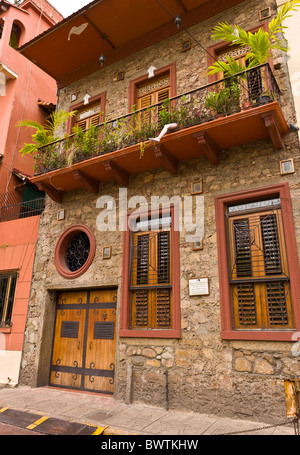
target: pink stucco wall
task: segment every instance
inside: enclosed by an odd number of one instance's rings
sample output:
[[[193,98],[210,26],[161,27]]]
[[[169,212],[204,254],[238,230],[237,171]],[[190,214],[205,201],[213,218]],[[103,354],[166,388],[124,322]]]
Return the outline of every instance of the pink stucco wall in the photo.
[[[29,218],[0,223],[0,272],[17,271],[19,274],[17,281],[12,317],[12,327],[9,329],[0,329],[0,333],[5,334],[5,349],[8,351],[22,351],[22,348],[26,322],[32,274],[40,216],[37,216]]]
[[[4,155],[0,169],[0,194],[7,190],[12,191],[18,183],[14,176],[10,177],[11,170],[16,169],[28,175],[33,175],[33,159],[29,156],[22,158],[19,152],[25,142],[31,142],[31,136],[34,130],[16,127],[20,120],[33,120],[44,123],[46,114],[37,103],[38,99],[55,104],[57,89],[56,82],[35,65],[29,61],[9,44],[12,25],[16,20],[22,31],[20,45],[34,38],[37,34],[41,33],[56,22],[48,15],[42,15],[33,2],[29,1],[24,3],[26,7],[26,12],[13,6],[8,7],[7,11],[0,13],[0,19],[5,17],[3,32],[0,41],[0,61],[11,71],[16,74],[18,78],[11,78],[6,81],[5,96],[0,96],[0,154]],[[47,2],[43,1],[45,7]]]

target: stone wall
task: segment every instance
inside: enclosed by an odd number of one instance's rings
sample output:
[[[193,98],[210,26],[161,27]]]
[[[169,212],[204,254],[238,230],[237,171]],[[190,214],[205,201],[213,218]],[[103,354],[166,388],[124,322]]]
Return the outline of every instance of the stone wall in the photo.
[[[285,137],[285,148],[275,152],[270,141],[262,141],[223,151],[218,165],[214,166],[204,156],[179,164],[178,175],[170,175],[163,168],[131,176],[127,198],[140,194],[150,202],[151,196],[191,196],[191,182],[203,177],[203,188],[205,219],[203,251],[193,251],[185,239],[186,231],[180,233],[181,339],[120,338],[117,332],[115,398],[122,400],[133,400],[159,406],[166,406],[166,380],[168,379],[168,403],[171,408],[275,422],[285,417],[284,378],[298,377],[300,372],[300,360],[291,354],[292,343],[276,342],[225,341],[221,339],[221,329],[217,243],[214,202],[215,195],[262,187],[277,183],[288,182],[291,190],[297,244],[300,249],[300,184],[298,175],[299,157],[298,133],[292,132]],[[123,232],[99,232],[95,223],[101,210],[96,208],[97,198],[102,195],[113,196],[119,205],[119,186],[114,182],[100,184],[99,195],[94,195],[83,189],[65,194],[62,206],[65,210],[65,219],[57,222],[57,210],[61,207],[48,199],[45,211],[41,218],[22,363],[21,383],[35,386],[48,384],[48,379],[52,344],[56,293],[60,290],[110,286],[118,286],[117,330],[119,326],[121,296]],[[128,82],[144,73],[153,64],[158,68],[176,61],[177,71],[177,93],[182,93],[207,83],[206,68],[206,56],[197,45],[184,55],[178,51],[183,35],[180,34],[108,68],[62,90],[60,94],[60,108],[69,108],[70,95],[75,91],[79,94],[78,102],[88,93],[92,96],[107,90],[106,118],[113,118],[128,112]],[[76,280],[69,281],[59,276],[54,263],[54,250],[60,236],[70,225],[84,223],[94,232],[97,246],[95,258],[87,272]],[[220,20],[237,23],[248,28],[257,25],[261,1],[247,2],[199,25],[192,28],[191,32],[204,43],[211,45],[210,35],[212,27]],[[189,297],[188,280],[209,275],[210,295],[206,297]],[[283,94],[284,108],[287,121],[294,122],[294,110],[289,101],[289,84],[284,71],[277,69]],[[279,160],[295,158],[296,173],[284,177],[280,175]],[[112,258],[104,261],[101,256],[102,247],[112,245]],[[115,70],[125,70],[125,81],[112,83]],[[284,69],[284,57],[277,56],[277,63]],[[274,5],[269,1],[263,6]]]
[[[292,343],[274,342],[222,341],[220,335],[220,312],[218,263],[214,206],[214,195],[260,187],[285,181],[289,181],[292,197],[298,246],[300,246],[299,199],[300,187],[296,173],[284,178],[279,174],[279,159],[294,157],[296,164],[299,151],[297,133],[292,132],[285,138],[286,148],[276,153],[267,140],[222,152],[219,166],[212,166],[204,157],[180,164],[178,176],[171,176],[162,169],[147,172],[132,176],[128,190],[128,198],[142,193],[150,203],[151,195],[184,196],[190,195],[190,183],[203,176],[203,187],[205,218],[204,246],[202,251],[192,251],[185,239],[185,231],[180,236],[181,339],[175,340],[117,338],[115,397],[125,401],[128,384],[128,366],[133,366],[132,384],[132,399],[164,407],[166,400],[166,369],[169,373],[169,407],[208,413],[218,412],[230,416],[240,416],[264,420],[283,419],[285,412],[285,404],[283,382],[284,378],[298,377],[300,372],[300,360],[291,353]],[[98,232],[96,226],[96,219],[101,210],[96,208],[97,196],[82,190],[64,195],[65,221],[58,222],[56,217],[59,206],[48,199],[46,209],[41,218],[39,238],[37,246],[28,320],[23,354],[21,384],[44,385],[48,383],[55,310],[55,292],[63,289],[118,286],[118,306],[121,301],[121,293],[123,234],[119,232]],[[59,275],[54,264],[54,252],[57,241],[66,228],[77,223],[83,223],[92,229],[96,237],[97,249],[95,258],[87,273],[75,280],[67,281]],[[187,280],[209,275],[210,283],[210,295],[206,297],[189,297]],[[119,188],[114,182],[100,185],[99,195],[110,195],[118,199]],[[112,257],[109,261],[101,259],[102,246],[112,245]]]

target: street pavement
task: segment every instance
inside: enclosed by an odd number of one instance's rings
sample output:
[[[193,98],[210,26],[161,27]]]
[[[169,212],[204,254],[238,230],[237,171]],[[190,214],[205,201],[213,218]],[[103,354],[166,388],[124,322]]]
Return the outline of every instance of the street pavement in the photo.
[[[288,419],[283,419],[282,425],[228,418],[224,417],[173,410],[136,403],[132,404],[126,404],[110,397],[97,394],[46,387],[34,389],[27,387],[4,388],[0,386],[0,435],[1,435],[1,425],[11,425],[6,431],[13,431],[12,427],[18,428],[30,434],[93,435],[113,436],[118,435],[186,436],[215,435],[295,435],[295,431],[292,421]],[[4,433],[6,428],[2,427]]]

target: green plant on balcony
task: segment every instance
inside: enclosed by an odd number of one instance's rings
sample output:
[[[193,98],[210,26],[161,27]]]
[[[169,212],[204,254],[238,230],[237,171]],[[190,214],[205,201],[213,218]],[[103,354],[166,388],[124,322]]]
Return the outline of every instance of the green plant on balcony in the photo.
[[[212,116],[216,116],[229,114],[235,112],[239,110],[240,98],[241,91],[239,83],[234,81],[227,81],[222,88],[216,91],[210,91],[206,97],[205,101],[205,105],[206,109],[210,109]]]
[[[98,149],[101,145],[101,141],[99,137],[99,126],[90,125],[88,129],[84,130],[78,126],[73,127],[71,136],[65,138],[64,145],[64,153],[66,158],[66,162],[69,166],[76,162],[91,158],[94,155],[98,154]]]
[[[74,116],[76,112],[75,111],[69,112],[62,110],[51,113],[50,118],[44,125],[32,120],[25,120],[20,122],[17,127],[33,128],[35,132],[32,136],[32,143],[25,143],[20,151],[19,151],[23,156],[28,154],[34,156],[36,164],[35,168],[39,167],[52,168],[65,163],[65,157],[58,152],[55,142],[61,139],[57,132],[68,120],[69,118]]]
[[[279,9],[278,14],[268,25],[268,31],[261,28],[256,33],[247,32],[238,25],[231,26],[226,22],[219,23],[213,30],[212,38],[215,40],[222,40],[226,41],[232,46],[247,46],[249,50],[245,57],[245,65],[231,58],[227,54],[225,62],[221,61],[217,61],[207,69],[210,70],[209,75],[223,72],[225,76],[235,75],[246,69],[270,62],[273,50],[280,50],[284,52],[288,51],[287,43],[284,37],[284,29],[283,22],[290,16],[290,12],[297,9],[300,5],[300,0],[290,0]]]

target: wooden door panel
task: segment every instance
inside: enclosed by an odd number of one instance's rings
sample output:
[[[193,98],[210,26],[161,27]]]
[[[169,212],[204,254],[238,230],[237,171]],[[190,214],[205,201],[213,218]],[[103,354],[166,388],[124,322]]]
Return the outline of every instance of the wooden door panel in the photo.
[[[90,375],[85,377],[85,382],[89,381],[89,387],[96,390],[113,391],[115,360],[116,330],[116,291],[107,290],[109,291],[91,292],[90,299],[91,304],[97,303],[98,309],[90,310],[87,334],[86,367],[95,371],[95,375]]]
[[[53,385],[71,388],[80,388],[81,386],[81,375],[78,375],[74,373],[70,373],[56,372],[52,371],[50,377],[50,384]]]
[[[80,368],[82,365],[83,344],[85,315],[85,311],[81,311],[81,315],[78,315],[76,310],[68,310],[66,311],[58,310],[57,314],[55,334],[55,340],[56,340],[53,351],[53,362],[55,365],[59,359],[62,365],[69,366],[73,366],[75,361]],[[64,326],[65,322],[77,322],[78,326],[78,337],[68,336],[63,336]]]
[[[90,376],[85,375],[84,382],[84,388],[88,390],[100,391],[105,393],[111,393],[111,395],[114,391],[114,380],[113,378],[97,376]]]
[[[113,393],[115,361],[116,315],[117,298],[115,290],[107,290],[103,291],[79,292],[61,293],[58,300],[51,369],[50,376],[50,384],[65,387],[85,389]]]

